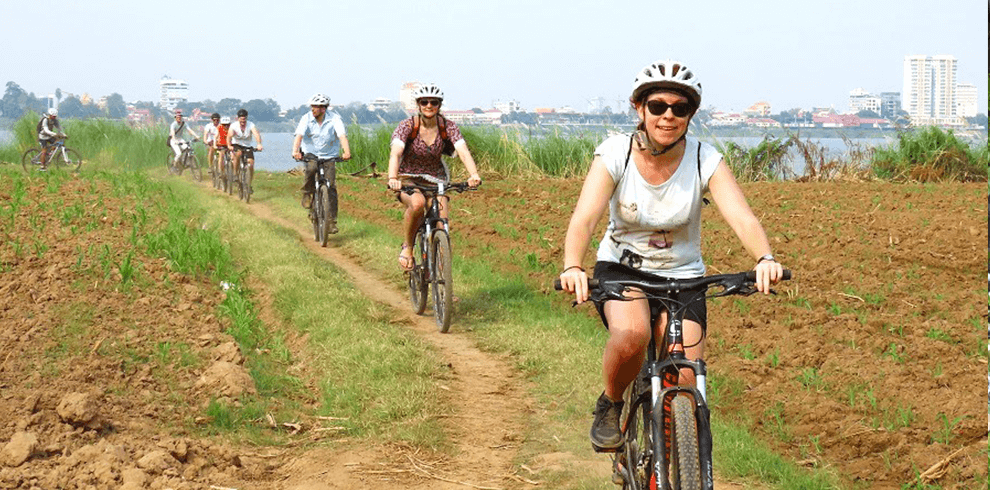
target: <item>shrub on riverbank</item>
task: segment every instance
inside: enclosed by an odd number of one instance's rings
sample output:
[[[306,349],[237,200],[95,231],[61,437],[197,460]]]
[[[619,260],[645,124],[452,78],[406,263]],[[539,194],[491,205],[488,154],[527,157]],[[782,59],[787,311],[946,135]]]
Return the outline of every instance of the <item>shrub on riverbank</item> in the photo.
[[[969,182],[988,181],[988,148],[986,142],[982,146],[974,149],[956,137],[951,130],[946,132],[936,127],[929,127],[917,132],[900,134],[898,143],[895,147],[878,149],[872,162],[873,171],[880,179],[894,181],[960,181]]]

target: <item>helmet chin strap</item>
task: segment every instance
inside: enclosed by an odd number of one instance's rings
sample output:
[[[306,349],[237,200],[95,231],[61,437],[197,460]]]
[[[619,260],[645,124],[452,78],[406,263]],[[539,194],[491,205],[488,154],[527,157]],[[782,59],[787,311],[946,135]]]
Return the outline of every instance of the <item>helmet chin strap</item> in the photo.
[[[682,141],[686,139],[686,131],[674,142],[669,145],[660,145],[661,149],[658,151],[657,146],[649,135],[647,131],[643,130],[638,130],[636,136],[640,145],[649,149],[652,156],[658,156],[664,154],[672,149]]]

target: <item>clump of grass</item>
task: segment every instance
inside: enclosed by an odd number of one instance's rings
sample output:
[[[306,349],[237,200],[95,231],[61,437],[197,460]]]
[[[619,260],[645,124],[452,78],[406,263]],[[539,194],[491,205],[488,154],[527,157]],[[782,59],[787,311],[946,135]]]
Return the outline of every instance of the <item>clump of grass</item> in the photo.
[[[871,176],[869,166],[876,149],[852,141],[843,134],[842,138],[847,148],[845,158],[829,158],[828,149],[823,145],[807,140],[801,140],[800,135],[796,134],[790,137],[791,142],[805,162],[805,174],[794,180],[803,182],[818,181],[853,180],[865,180]]]
[[[716,146],[724,158],[737,180],[744,182],[763,181],[776,181],[787,177],[790,171],[787,165],[787,157],[789,149],[795,143],[792,138],[784,139],[766,135],[759,144],[751,148],[744,147],[734,142],[716,142]]]
[[[873,172],[883,180],[931,182],[944,181],[986,182],[988,178],[988,154],[986,142],[982,147],[974,149],[958,138],[950,131],[944,131],[937,127],[929,127],[913,133],[903,132],[899,134],[898,144],[893,147],[877,149],[872,162]]]

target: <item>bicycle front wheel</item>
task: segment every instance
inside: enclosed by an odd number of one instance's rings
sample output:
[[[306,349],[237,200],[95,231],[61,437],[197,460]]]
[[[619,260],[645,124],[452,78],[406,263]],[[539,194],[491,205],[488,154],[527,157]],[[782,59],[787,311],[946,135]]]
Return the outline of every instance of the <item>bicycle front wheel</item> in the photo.
[[[41,152],[40,148],[29,148],[23,155],[21,160],[23,168],[25,172],[30,172],[32,168],[40,166],[40,156]]]
[[[52,160],[52,164],[57,167],[69,169],[73,171],[78,171],[82,163],[82,157],[76,150],[68,148],[62,148],[53,155]]]
[[[408,284],[410,296],[414,311],[417,315],[422,314],[425,310],[427,302],[428,285],[425,275],[427,264],[422,259],[423,255],[423,248],[425,244],[423,231],[420,228],[417,232],[412,245],[412,251],[413,268],[408,274]]]
[[[188,154],[186,161],[186,166],[190,169],[190,173],[194,179],[198,182],[202,181],[202,171],[199,165],[197,157],[193,154]]]
[[[449,236],[445,230],[439,229],[434,231],[431,243],[433,260],[431,273],[433,286],[434,308],[438,330],[442,333],[448,332],[451,322],[453,299],[451,252]]]
[[[329,190],[326,185],[320,185],[317,196],[318,198],[318,203],[319,241],[322,247],[326,247],[329,235],[330,221],[327,216],[330,208],[330,203]]]
[[[701,483],[699,457],[697,425],[695,415],[694,405],[690,397],[682,394],[674,397],[672,405],[672,431],[670,471],[670,476],[674,489],[685,490],[701,490]]]
[[[228,195],[233,195],[235,175],[232,158],[228,157],[225,160],[225,189]]]

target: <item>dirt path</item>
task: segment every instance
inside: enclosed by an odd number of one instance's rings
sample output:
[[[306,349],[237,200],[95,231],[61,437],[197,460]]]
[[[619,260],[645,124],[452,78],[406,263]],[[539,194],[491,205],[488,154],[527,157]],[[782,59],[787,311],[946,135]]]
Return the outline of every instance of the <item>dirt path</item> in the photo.
[[[504,358],[483,352],[474,346],[469,338],[457,333],[439,334],[431,316],[418,316],[412,313],[406,296],[364,269],[353,260],[334,248],[322,248],[312,240],[310,227],[283,218],[264,205],[257,203],[246,206],[254,216],[298,232],[302,243],[312,252],[333,262],[351,276],[355,286],[367,296],[391,307],[424,339],[434,346],[448,364],[451,374],[449,386],[441,386],[448,395],[435,402],[450,405],[454,414],[442,421],[457,449],[450,459],[436,461],[434,456],[419,456],[401,448],[378,448],[374,451],[316,450],[305,453],[284,468],[286,480],[283,488],[294,489],[342,488],[381,488],[383,481],[401,481],[404,488],[503,488],[513,486],[515,469],[512,463],[524,436],[524,423],[530,410],[530,402],[525,395],[524,382]]]

